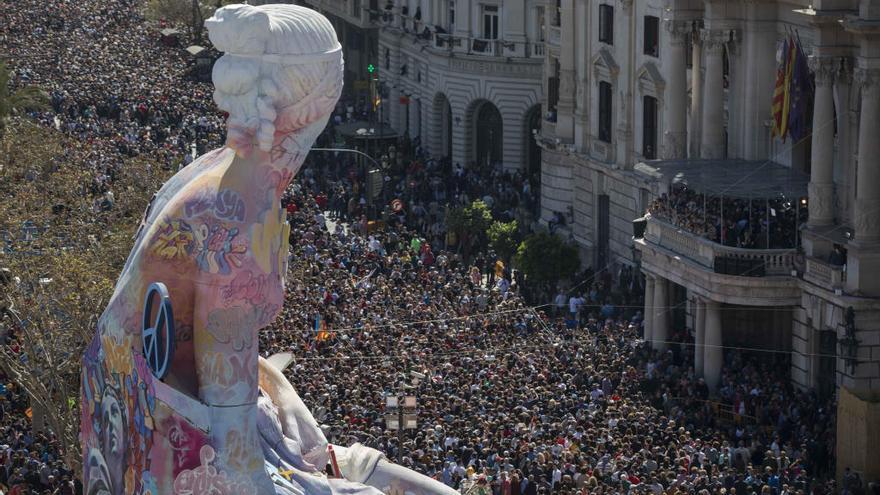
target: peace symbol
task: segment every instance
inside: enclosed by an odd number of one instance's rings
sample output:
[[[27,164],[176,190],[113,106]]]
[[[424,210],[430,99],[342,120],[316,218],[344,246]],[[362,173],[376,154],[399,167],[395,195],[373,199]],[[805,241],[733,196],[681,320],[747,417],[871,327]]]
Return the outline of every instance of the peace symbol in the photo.
[[[174,322],[171,302],[167,288],[163,283],[157,282],[149,286],[144,303],[142,336],[143,340],[143,351],[148,365],[157,378],[162,379],[167,375],[174,352]],[[155,316],[155,320],[151,322],[153,304],[158,300],[159,306]]]

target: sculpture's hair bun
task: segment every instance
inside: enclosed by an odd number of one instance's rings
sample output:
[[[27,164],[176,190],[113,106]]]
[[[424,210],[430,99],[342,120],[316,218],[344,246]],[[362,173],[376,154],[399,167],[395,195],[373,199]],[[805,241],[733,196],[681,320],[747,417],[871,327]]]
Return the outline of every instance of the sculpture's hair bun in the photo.
[[[226,54],[215,63],[212,76],[215,87],[214,99],[219,108],[229,113],[228,132],[236,140],[255,140],[260,148],[267,151],[271,148],[276,130],[288,132],[309,124],[332,111],[342,89],[342,55],[335,31],[327,19],[317,12],[303,7],[285,4],[258,6],[237,4],[220,8],[205,22],[212,44]]]

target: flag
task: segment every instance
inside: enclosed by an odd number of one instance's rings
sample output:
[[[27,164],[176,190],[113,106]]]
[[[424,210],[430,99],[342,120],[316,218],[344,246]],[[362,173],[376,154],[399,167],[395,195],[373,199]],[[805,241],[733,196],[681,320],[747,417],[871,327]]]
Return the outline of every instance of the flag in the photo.
[[[808,66],[807,59],[799,40],[796,44],[794,67],[792,72],[790,94],[790,105],[788,127],[788,131],[793,140],[798,141],[809,135],[811,121],[813,94],[813,84]]]
[[[783,111],[785,96],[785,78],[789,49],[788,44],[788,40],[784,40],[778,47],[776,56],[777,64],[777,69],[775,85],[772,103],[772,111],[773,121],[772,136],[784,138],[787,124],[787,119],[783,119]]]
[[[323,341],[328,339],[329,337],[326,326],[326,321],[322,319],[321,315],[317,313],[316,317],[314,330],[315,332],[315,337],[316,341]]]

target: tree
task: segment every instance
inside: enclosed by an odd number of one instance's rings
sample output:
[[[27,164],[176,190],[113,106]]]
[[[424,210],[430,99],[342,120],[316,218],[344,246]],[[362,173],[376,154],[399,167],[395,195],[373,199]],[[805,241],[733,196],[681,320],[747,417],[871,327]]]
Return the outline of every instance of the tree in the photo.
[[[484,237],[492,221],[492,217],[491,212],[486,204],[481,200],[475,200],[470,205],[455,207],[448,213],[447,222],[448,229],[454,233],[459,240],[459,248],[463,248],[466,255],[470,252],[470,249]]]
[[[4,132],[9,117],[15,115],[24,110],[33,110],[45,108],[48,104],[48,95],[41,89],[35,86],[28,86],[20,88],[14,91],[10,88],[11,76],[11,71],[3,60],[0,60],[0,137]]]
[[[56,435],[64,461],[75,470],[80,470],[79,416],[81,357],[94,332],[97,319],[105,307],[131,246],[131,240],[151,196],[169,174],[143,156],[124,164],[112,186],[116,201],[108,212],[94,209],[97,196],[90,194],[91,168],[75,150],[84,144],[21,119],[13,118],[9,122],[9,132],[0,138],[0,148],[9,151],[0,155],[0,268],[8,269],[8,276],[0,276],[0,334],[6,337],[0,347],[0,368],[30,400],[35,429],[42,423]]]
[[[560,237],[546,233],[538,233],[529,236],[518,246],[516,257],[516,263],[530,281],[540,284],[555,282],[574,275],[580,267],[580,262],[577,248],[564,242]]]
[[[518,222],[515,220],[508,222],[494,221],[488,229],[487,235],[490,246],[501,258],[507,264],[517,249],[519,242]]]

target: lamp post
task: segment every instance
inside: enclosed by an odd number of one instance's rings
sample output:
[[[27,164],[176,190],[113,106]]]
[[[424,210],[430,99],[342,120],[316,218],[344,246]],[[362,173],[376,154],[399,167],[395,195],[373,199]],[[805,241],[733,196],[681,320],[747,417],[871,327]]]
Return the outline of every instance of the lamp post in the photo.
[[[355,149],[341,148],[311,148],[311,151],[328,152],[351,153],[355,154],[366,159],[372,164],[374,168],[368,169],[365,177],[366,183],[367,195],[369,199],[367,217],[369,221],[372,217],[371,213],[374,208],[374,200],[377,195],[383,191],[384,183],[382,176],[382,167],[380,163],[371,156],[365,153]]]
[[[403,446],[405,430],[415,430],[417,427],[417,398],[413,395],[405,395],[402,390],[397,396],[392,395],[386,396],[386,412],[385,419],[386,429],[391,430],[397,430],[398,436],[398,441],[397,462],[402,463]]]

